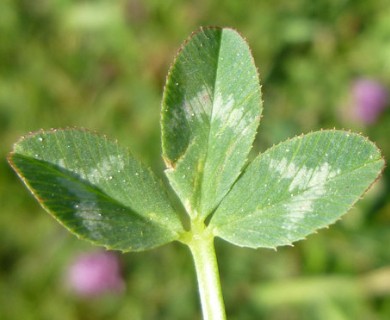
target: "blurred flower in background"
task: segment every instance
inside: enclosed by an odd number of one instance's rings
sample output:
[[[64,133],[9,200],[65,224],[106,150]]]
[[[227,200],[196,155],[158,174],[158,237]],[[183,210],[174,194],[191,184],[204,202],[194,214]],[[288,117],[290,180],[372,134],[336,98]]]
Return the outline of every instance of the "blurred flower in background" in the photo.
[[[96,296],[107,293],[122,293],[125,288],[125,284],[121,274],[120,262],[118,255],[112,252],[102,251],[97,251],[83,254],[77,257],[70,265],[67,274],[67,284],[71,290],[82,296]]]
[[[364,124],[372,124],[376,122],[378,118],[384,110],[388,105],[388,100],[389,96],[387,91],[385,87],[379,82],[372,79],[368,79],[362,78],[356,80],[352,85],[351,95],[352,95],[351,107],[352,109],[354,118],[360,122]]]

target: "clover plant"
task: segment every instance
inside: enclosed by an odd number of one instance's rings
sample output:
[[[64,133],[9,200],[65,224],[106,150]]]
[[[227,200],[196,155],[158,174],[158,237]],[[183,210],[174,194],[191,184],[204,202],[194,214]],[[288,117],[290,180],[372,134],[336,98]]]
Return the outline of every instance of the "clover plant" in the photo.
[[[182,242],[191,251],[196,271],[204,319],[226,319],[213,238],[218,237],[239,246],[255,248],[274,248],[295,242],[339,219],[365,192],[378,177],[385,163],[377,147],[359,134],[336,130],[323,130],[295,137],[270,148],[248,163],[248,157],[260,120],[262,109],[261,92],[257,70],[247,43],[235,30],[228,28],[200,28],[181,48],[168,74],[162,103],[161,120],[163,159],[166,165],[165,174],[169,183],[161,181],[126,149],[112,141],[88,131],[73,129],[41,131],[27,135],[17,142],[9,158],[11,165],[42,206],[72,233],[97,245],[124,252],[148,250],[174,241]],[[174,193],[183,205],[173,200]]]

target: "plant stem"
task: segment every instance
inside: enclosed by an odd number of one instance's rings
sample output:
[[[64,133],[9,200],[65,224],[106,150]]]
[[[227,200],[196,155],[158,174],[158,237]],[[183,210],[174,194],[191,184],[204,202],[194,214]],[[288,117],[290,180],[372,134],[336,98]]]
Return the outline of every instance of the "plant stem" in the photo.
[[[193,221],[191,230],[193,234],[191,240],[187,242],[192,254],[195,266],[202,310],[204,320],[222,320],[226,319],[225,310],[221,288],[218,268],[214,244],[214,237],[204,225],[203,222],[199,222]]]

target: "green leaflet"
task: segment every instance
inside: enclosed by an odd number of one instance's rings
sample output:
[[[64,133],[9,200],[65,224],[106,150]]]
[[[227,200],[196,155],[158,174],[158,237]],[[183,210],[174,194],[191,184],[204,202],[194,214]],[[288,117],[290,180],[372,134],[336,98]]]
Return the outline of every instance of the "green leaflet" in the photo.
[[[359,135],[341,131],[320,131],[286,141],[268,150],[259,156],[251,163],[215,212],[210,223],[215,235],[240,246],[257,247],[274,247],[288,244],[301,239],[313,232],[334,222],[354,204],[377,178],[385,164],[380,152],[375,145]]]
[[[179,233],[183,231],[180,220],[169,203],[162,186],[151,172],[132,157],[127,150],[121,148],[115,143],[86,131],[72,130],[57,130],[46,132],[41,132],[25,137],[14,146],[14,150],[10,157],[10,162],[19,175],[40,202],[42,206],[72,232],[97,244],[125,251],[137,251],[152,248],[178,239]]]
[[[235,31],[231,29],[206,28],[193,35],[178,54],[167,79],[162,106],[162,136],[163,156],[168,168],[166,173],[173,188],[182,201],[191,217],[206,218],[226,194],[240,173],[249,153],[259,122],[261,111],[261,97],[258,76],[250,51],[244,39]]]

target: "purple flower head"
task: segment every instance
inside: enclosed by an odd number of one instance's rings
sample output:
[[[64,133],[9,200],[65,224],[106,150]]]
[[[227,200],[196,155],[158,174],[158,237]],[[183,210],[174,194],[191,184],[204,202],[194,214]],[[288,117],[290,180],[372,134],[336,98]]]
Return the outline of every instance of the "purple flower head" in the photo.
[[[125,287],[125,284],[120,271],[120,263],[117,255],[112,252],[99,251],[81,255],[70,265],[67,276],[68,283],[71,289],[80,295],[87,296],[96,296],[109,292],[122,293]]]
[[[385,108],[388,104],[388,93],[384,86],[378,82],[374,80],[366,79],[360,79],[356,80],[352,87],[352,98],[353,108],[356,118],[360,121],[366,124],[370,124],[374,123]]]

